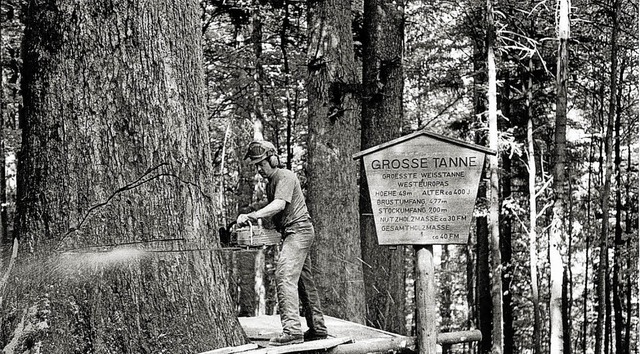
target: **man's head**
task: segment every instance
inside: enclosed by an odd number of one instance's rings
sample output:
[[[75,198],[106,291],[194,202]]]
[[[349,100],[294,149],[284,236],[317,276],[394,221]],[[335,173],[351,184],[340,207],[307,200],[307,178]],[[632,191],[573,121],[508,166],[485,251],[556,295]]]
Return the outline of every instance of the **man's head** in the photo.
[[[275,170],[279,164],[279,160],[275,146],[271,143],[267,141],[254,141],[249,144],[245,158],[250,160],[250,163],[255,165],[258,170],[263,177],[267,177],[271,174],[271,170]],[[266,175],[262,175],[264,171]]]

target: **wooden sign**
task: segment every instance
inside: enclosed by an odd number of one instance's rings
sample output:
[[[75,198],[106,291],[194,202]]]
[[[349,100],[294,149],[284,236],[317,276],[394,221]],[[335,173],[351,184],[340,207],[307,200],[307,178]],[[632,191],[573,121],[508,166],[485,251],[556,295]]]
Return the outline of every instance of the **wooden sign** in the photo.
[[[466,244],[467,242],[480,179],[486,153],[496,154],[492,150],[454,139],[423,131],[420,131],[361,152],[353,158],[363,158],[379,245],[396,245],[407,244],[420,245],[443,244]]]

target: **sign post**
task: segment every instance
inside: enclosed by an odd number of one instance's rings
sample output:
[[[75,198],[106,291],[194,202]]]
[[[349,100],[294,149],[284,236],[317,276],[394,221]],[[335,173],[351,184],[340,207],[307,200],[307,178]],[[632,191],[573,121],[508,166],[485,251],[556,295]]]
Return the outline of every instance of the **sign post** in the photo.
[[[436,354],[436,348],[437,332],[435,320],[436,314],[435,297],[436,299],[435,274],[433,259],[433,245],[427,245],[425,246],[415,246],[417,259],[416,264],[416,272],[417,276],[416,283],[416,298],[418,342],[418,346],[420,353],[429,354]]]
[[[422,130],[354,154],[353,159],[363,159],[379,245],[413,245],[416,250],[416,289],[417,325],[419,353],[435,354],[438,339],[435,322],[436,314],[435,300],[436,294],[433,255],[433,244],[467,244],[479,183],[486,153],[497,154],[493,150]]]

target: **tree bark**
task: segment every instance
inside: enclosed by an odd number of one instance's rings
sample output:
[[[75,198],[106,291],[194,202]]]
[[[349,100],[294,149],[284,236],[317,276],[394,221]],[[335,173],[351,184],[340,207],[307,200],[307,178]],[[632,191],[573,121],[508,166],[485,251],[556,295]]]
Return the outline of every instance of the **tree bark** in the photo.
[[[359,234],[358,195],[358,166],[350,157],[360,150],[359,123],[360,106],[357,94],[358,75],[354,57],[351,27],[351,4],[345,0],[330,1],[326,0],[318,1],[308,1],[308,21],[309,31],[307,92],[308,96],[308,204],[316,229],[316,242],[313,253],[313,259],[316,265],[317,283],[326,314],[360,323],[364,323],[365,309],[364,292]]]
[[[0,344],[7,353],[35,350],[51,353],[90,352],[134,353],[151,352],[195,352],[244,343],[245,339],[230,302],[226,280],[218,253],[213,195],[212,166],[205,112],[199,7],[196,1],[152,1],[133,4],[119,1],[87,5],[69,1],[31,1],[26,14],[24,82],[23,144],[19,160],[17,231],[20,241],[19,263],[3,296]]]
[[[363,69],[362,126],[361,138],[362,150],[401,136],[403,110],[403,72],[402,67],[404,28],[404,1],[395,2],[384,0],[368,0],[364,3],[363,26]],[[405,250],[403,246],[393,249],[378,246],[366,178],[362,169],[360,181],[361,242],[363,259],[366,264],[364,271],[367,313],[367,323],[375,327],[398,333],[404,333],[408,330],[403,307],[405,296],[404,285],[406,273],[405,260]]]

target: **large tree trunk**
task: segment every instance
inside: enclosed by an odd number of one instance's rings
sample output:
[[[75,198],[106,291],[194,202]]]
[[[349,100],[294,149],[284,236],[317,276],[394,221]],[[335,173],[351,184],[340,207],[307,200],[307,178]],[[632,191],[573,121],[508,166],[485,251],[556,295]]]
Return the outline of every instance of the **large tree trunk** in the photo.
[[[0,343],[7,354],[31,349],[49,353],[92,352],[103,353],[194,352],[244,343],[244,335],[232,309],[217,247],[209,136],[203,110],[204,89],[201,56],[199,5],[196,1],[151,1],[133,4],[126,2],[94,3],[31,1],[26,14],[24,84],[23,146],[19,162],[17,231],[21,243],[19,263],[2,297],[2,323]]]
[[[565,270],[563,255],[566,249],[565,204],[567,196],[566,189],[566,173],[565,169],[566,151],[567,76],[568,64],[568,53],[567,48],[569,36],[569,5],[567,0],[561,0],[559,18],[559,41],[557,65],[557,90],[555,136],[555,163],[553,172],[554,180],[554,191],[555,195],[550,233],[549,257],[550,263],[550,353],[563,353],[563,321],[562,317],[563,287],[563,277]]]
[[[307,83],[309,136],[308,141],[308,204],[316,229],[316,242],[313,254],[319,292],[322,296],[321,301],[327,314],[360,323],[364,323],[364,293],[359,234],[358,195],[358,164],[353,162],[351,156],[360,150],[358,123],[360,108],[357,92],[358,76],[354,56],[351,28],[351,6],[349,1],[308,1],[308,20],[309,32],[308,65],[309,74]]]
[[[363,149],[371,147],[399,137],[401,133],[403,117],[403,74],[402,65],[404,29],[404,1],[366,0],[364,4],[363,43],[363,94],[362,129],[361,140]],[[367,323],[375,327],[399,333],[405,333],[409,331],[406,321],[403,307],[405,296],[405,250],[403,246],[394,249],[378,246],[375,227],[370,202],[367,182],[363,169],[360,180],[360,200],[362,256],[365,262],[364,273],[366,289]]]

